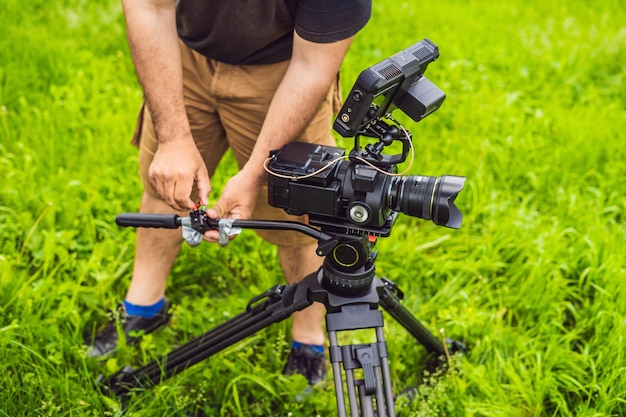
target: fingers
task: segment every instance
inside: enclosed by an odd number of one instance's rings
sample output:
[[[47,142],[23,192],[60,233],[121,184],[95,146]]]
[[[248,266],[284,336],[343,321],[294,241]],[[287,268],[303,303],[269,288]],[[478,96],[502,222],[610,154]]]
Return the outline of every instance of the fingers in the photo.
[[[179,211],[184,211],[193,208],[194,204],[193,200],[190,197],[190,193],[192,184],[187,181],[165,180],[160,181],[155,179],[153,183],[155,190],[162,199],[171,207]]]
[[[205,169],[204,172],[199,173],[196,179],[196,184],[200,201],[204,205],[208,205],[208,196],[211,191],[211,187],[208,174]]]
[[[199,197],[202,204],[207,204],[207,197],[211,190],[209,175],[201,155],[193,142],[182,142],[178,141],[161,144],[155,153],[149,168],[149,179],[156,192],[165,202],[173,208],[180,211],[192,209],[195,204],[190,195],[195,181]]]
[[[194,178],[183,174],[173,175],[161,173],[160,175],[152,172],[149,175],[150,182],[157,193],[169,206],[179,211],[192,210],[195,204],[190,196],[194,182]],[[205,206],[208,202],[208,195],[211,190],[210,182],[207,174],[205,170],[204,175],[200,174],[198,176],[196,182],[200,202]]]
[[[216,219],[223,218],[225,213],[218,201],[212,207],[207,210],[207,213],[210,218]]]
[[[245,215],[242,210],[241,206],[235,202],[231,201],[222,198],[206,211],[210,218],[216,219],[225,218],[236,219],[240,219],[249,218],[251,215]]]
[[[258,193],[258,187],[241,171],[230,179],[224,188],[219,199],[212,207],[207,210],[207,214],[210,218],[215,219],[225,218],[232,219],[247,219],[252,216]],[[205,233],[205,240],[216,243],[219,239],[219,231],[212,230]]]
[[[242,217],[237,208],[238,207],[235,203],[223,198],[222,198],[207,210],[207,214],[210,218],[217,219],[227,218],[230,219],[238,219]],[[210,230],[204,233],[204,240],[211,243],[215,243],[219,241],[219,230]],[[229,236],[229,240],[233,240],[237,235]],[[230,207],[226,209],[222,207]]]
[[[209,218],[216,219],[224,218],[226,214],[219,201],[206,211]],[[218,242],[219,238],[219,230],[210,230],[204,233],[204,240],[210,243],[214,243]]]

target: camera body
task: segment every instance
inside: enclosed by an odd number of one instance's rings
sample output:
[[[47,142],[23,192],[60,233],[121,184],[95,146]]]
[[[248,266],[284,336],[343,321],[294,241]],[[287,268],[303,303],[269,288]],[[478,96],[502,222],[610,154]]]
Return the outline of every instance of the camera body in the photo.
[[[269,204],[275,207],[282,208],[289,214],[297,215],[308,214],[311,224],[350,229],[354,232],[363,231],[379,235],[386,235],[395,217],[388,203],[387,192],[380,192],[389,188],[387,182],[391,179],[367,165],[354,163],[344,159],[346,155],[345,149],[300,142],[292,142],[274,154],[268,169],[281,176],[271,175],[268,185],[268,196]],[[338,158],[343,159],[327,168],[327,165]],[[293,179],[314,173],[303,179]]]
[[[310,223],[339,233],[387,236],[399,212],[432,221],[436,224],[454,228],[460,227],[462,215],[453,203],[465,180],[461,177],[400,176],[396,174],[397,164],[405,161],[412,144],[411,134],[391,117],[391,112],[398,108],[414,120],[419,121],[438,109],[445,99],[445,94],[424,76],[425,69],[440,55],[437,46],[428,39],[424,40],[363,71],[352,88],[334,123],[334,129],[344,137],[354,136],[354,146],[348,155],[343,148],[299,142],[292,142],[270,153],[268,184],[268,201],[271,206],[284,209],[287,213],[297,215],[308,214]],[[386,155],[383,150],[396,141],[402,142],[401,154]],[[361,148],[360,137],[374,138],[375,142]]]

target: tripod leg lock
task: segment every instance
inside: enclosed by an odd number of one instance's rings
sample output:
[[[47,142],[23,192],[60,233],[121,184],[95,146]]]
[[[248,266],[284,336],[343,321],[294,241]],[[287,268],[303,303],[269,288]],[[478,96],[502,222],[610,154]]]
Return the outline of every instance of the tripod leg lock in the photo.
[[[393,282],[383,277],[382,276],[381,280],[383,283],[385,288],[395,295],[399,300],[403,300],[404,298],[404,294],[402,290]]]
[[[376,360],[377,354],[371,346],[366,346],[355,349],[356,358],[360,363],[363,370],[363,374],[365,394],[369,396],[375,394],[376,390],[376,380],[374,368],[374,364],[379,361]]]
[[[381,358],[387,357],[387,351],[384,341],[371,344],[364,344],[341,346],[331,346],[329,350],[331,363],[336,363],[343,362],[343,368],[347,371],[352,371],[356,369],[362,369],[363,373],[362,385],[366,396],[375,395],[377,386],[376,369],[381,367],[382,363]]]
[[[263,293],[251,299],[248,303],[246,310],[248,312],[250,311],[263,300],[266,299],[271,302],[275,302],[281,299],[283,295],[283,293],[285,286],[278,284],[269,289]]]

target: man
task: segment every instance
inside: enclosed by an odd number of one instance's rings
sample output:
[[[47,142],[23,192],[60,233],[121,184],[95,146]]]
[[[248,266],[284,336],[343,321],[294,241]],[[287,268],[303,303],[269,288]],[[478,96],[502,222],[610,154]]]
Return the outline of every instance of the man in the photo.
[[[295,139],[333,146],[330,124],[339,103],[338,71],[353,37],[369,21],[372,0],[281,0],[271,1],[245,0],[123,0],[129,43],[137,73],[145,94],[145,108],[138,124],[136,142],[140,149],[140,173],[144,187],[140,212],[145,213],[175,213],[186,217],[197,199],[206,205],[211,188],[210,178],[227,148],[232,150],[240,169],[227,183],[218,200],[207,212],[211,218],[246,218],[298,220],[267,204],[264,163],[270,152]],[[182,241],[179,231],[158,229],[138,229],[134,270],[122,312],[126,340],[133,343],[132,331],[150,332],[167,323],[169,305],[165,297],[166,281]],[[294,315],[291,334],[293,343],[284,373],[303,373],[312,386],[325,379],[323,305],[316,304]],[[293,283],[318,269],[323,261],[315,254],[316,242],[296,232],[257,231],[265,240],[278,246],[279,257],[287,283]],[[118,338],[115,323],[111,323],[92,340],[91,356],[101,356],[115,350]],[[205,241],[218,242],[218,231],[210,231],[205,234]]]

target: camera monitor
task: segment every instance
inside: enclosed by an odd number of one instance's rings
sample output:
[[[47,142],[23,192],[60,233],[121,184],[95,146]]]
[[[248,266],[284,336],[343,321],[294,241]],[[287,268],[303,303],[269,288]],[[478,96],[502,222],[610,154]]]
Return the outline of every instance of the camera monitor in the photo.
[[[423,76],[428,65],[439,57],[438,47],[427,38],[361,72],[345,101],[334,123],[334,129],[344,137],[351,137],[359,134],[372,121],[392,112],[395,108],[399,108],[416,122],[422,119],[440,107],[445,98],[445,94],[437,87]]]

